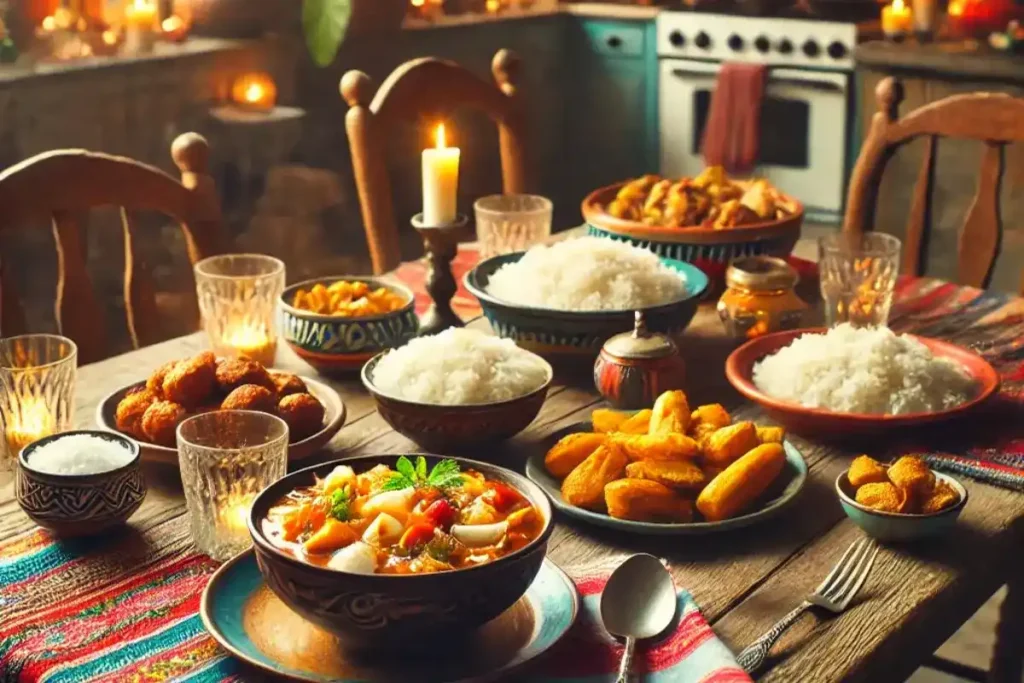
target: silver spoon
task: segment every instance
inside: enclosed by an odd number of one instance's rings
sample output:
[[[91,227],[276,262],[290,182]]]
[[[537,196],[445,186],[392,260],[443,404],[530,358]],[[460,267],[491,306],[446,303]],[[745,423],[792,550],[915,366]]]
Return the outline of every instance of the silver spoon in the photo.
[[[602,593],[600,605],[601,616],[605,627],[612,635],[625,638],[625,648],[616,683],[628,683],[631,666],[637,639],[651,638],[665,630],[674,618],[677,606],[677,595],[671,575],[659,559],[649,554],[637,554],[624,561],[611,575]]]

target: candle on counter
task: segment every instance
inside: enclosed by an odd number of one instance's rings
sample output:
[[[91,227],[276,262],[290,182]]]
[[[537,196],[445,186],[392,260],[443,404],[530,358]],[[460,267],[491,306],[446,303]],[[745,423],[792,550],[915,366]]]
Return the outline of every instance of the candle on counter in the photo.
[[[268,367],[273,365],[276,353],[276,339],[267,334],[264,326],[245,321],[240,323],[235,327],[229,329],[224,339],[224,343],[233,349],[238,357],[248,358]]]
[[[887,37],[893,38],[897,38],[901,37],[911,30],[912,16],[910,8],[907,6],[904,0],[893,0],[892,4],[882,8],[881,21],[883,31]]]
[[[232,98],[235,103],[247,109],[267,111],[273,109],[276,103],[277,95],[277,89],[274,81],[270,75],[265,73],[250,73],[242,76],[235,81],[232,87]]]
[[[125,39],[125,50],[130,53],[144,53],[152,51],[156,36],[158,24],[158,11],[157,4],[151,0],[130,0],[124,11]]]
[[[7,419],[5,434],[7,445],[11,454],[16,454],[25,446],[41,438],[56,433],[56,422],[45,401],[41,398],[32,396],[21,399]]]
[[[936,8],[937,4],[936,0],[912,0],[912,21],[914,33],[920,37],[926,39],[930,39],[935,33],[937,26],[937,12]]]
[[[460,153],[459,147],[446,147],[445,129],[443,124],[439,124],[436,133],[436,147],[425,149],[422,154],[423,184],[423,224],[431,227],[449,225],[455,222],[457,215],[456,207]]]
[[[232,500],[220,511],[220,521],[223,528],[227,533],[237,537],[241,537],[248,536],[247,520],[253,499],[252,496],[240,498],[236,500]]]

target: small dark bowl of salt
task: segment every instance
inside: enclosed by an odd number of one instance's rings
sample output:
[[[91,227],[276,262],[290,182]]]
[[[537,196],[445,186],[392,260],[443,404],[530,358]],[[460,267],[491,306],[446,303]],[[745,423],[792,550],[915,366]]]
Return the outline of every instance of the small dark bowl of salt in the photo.
[[[80,430],[61,433],[39,439],[21,450],[16,481],[16,497],[24,512],[38,525],[63,536],[82,536],[97,533],[124,522],[138,509],[146,496],[147,488],[141,468],[138,443],[118,433],[94,430]]]

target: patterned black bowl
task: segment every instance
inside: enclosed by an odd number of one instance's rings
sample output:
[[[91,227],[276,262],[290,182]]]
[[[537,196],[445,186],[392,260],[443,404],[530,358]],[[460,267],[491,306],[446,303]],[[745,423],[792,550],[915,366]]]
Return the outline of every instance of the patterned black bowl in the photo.
[[[486,463],[454,457],[463,468],[477,470],[487,477],[508,484],[524,494],[544,518],[544,528],[538,537],[523,548],[489,563],[466,569],[428,574],[394,575],[349,573],[306,564],[275,548],[261,529],[270,508],[292,489],[312,484],[316,475],[323,479],[335,466],[345,463],[361,473],[382,462],[393,467],[399,455],[371,455],[325,463],[286,475],[259,494],[252,506],[248,522],[259,568],[270,589],[289,607],[304,618],[337,635],[343,644],[366,649],[404,651],[412,647],[450,646],[454,638],[467,634],[508,609],[523,596],[541,567],[553,527],[551,505],[542,490],[520,474]],[[442,456],[427,455],[428,466],[433,466]]]
[[[37,524],[63,536],[83,536],[101,532],[126,521],[141,505],[147,493],[146,483],[140,464],[140,449],[136,442],[118,433],[95,430],[80,430],[45,437],[26,446],[19,454],[19,464],[16,479],[16,499],[26,514]],[[32,467],[32,454],[42,446],[63,437],[74,434],[95,436],[127,447],[133,456],[131,461],[115,469],[95,474],[53,474],[42,472]]]

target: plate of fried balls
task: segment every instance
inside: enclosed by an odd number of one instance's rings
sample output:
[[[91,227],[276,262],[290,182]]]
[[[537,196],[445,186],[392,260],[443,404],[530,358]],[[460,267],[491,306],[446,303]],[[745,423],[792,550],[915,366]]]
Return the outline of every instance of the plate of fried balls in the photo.
[[[169,362],[156,369],[147,379],[122,388],[105,397],[97,409],[97,422],[102,428],[123,433],[139,442],[143,459],[177,465],[176,428],[181,421],[193,415],[218,410],[250,410],[275,414],[289,425],[289,460],[300,460],[318,451],[339,431],[344,422],[346,409],[339,395],[327,385],[312,379],[266,368],[258,362],[247,359],[218,359],[212,352],[204,352],[190,358]]]

